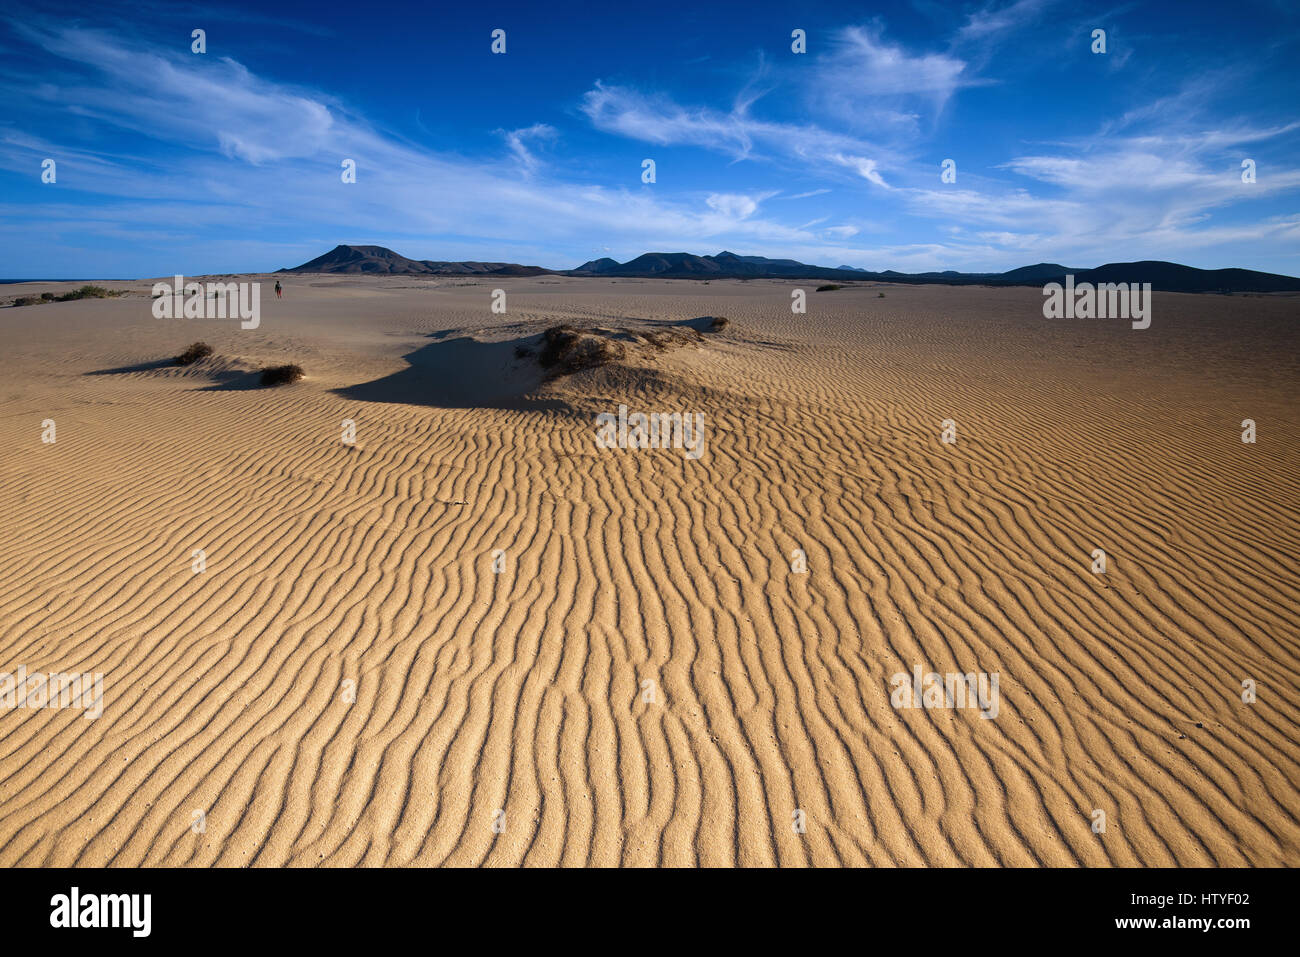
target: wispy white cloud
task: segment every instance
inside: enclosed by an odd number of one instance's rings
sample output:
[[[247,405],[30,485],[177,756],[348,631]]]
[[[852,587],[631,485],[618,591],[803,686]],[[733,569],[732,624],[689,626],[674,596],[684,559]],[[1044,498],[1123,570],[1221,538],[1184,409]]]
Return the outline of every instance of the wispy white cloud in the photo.
[[[986,5],[968,14],[966,21],[957,32],[954,42],[958,46],[975,45],[988,48],[1014,34],[1032,27],[1045,11],[1054,5],[1057,0],[1016,0],[1010,3],[995,3]]]
[[[1083,263],[1128,258],[1158,258],[1235,243],[1294,243],[1298,216],[1284,216],[1246,223],[1214,222],[1216,211],[1300,189],[1300,168],[1267,168],[1254,183],[1242,183],[1238,158],[1224,155],[1225,138],[1214,132],[1200,136],[1185,133],[1060,144],[1064,152],[1016,157],[1003,165],[1005,169],[1052,188],[1054,196],[1038,195],[1025,188],[907,188],[896,192],[914,213],[988,229],[975,233],[980,240],[1012,249],[1031,247],[1061,261]],[[1233,142],[1262,141],[1290,131],[1286,126],[1252,130],[1241,128]]]
[[[0,166],[32,170],[42,154],[60,157],[62,185],[121,199],[97,219],[78,207],[51,214],[50,222],[91,231],[108,227],[146,237],[161,223],[175,224],[174,234],[196,238],[225,224],[251,234],[282,221],[285,213],[328,236],[345,224],[349,237],[454,235],[464,245],[500,243],[503,236],[541,237],[552,247],[572,246],[597,235],[620,245],[658,241],[665,245],[815,242],[814,235],[756,217],[760,204],[774,192],[662,196],[546,177],[531,147],[558,135],[547,123],[502,132],[509,152],[497,161],[426,150],[370,127],[333,99],[262,79],[232,60],[201,61],[138,47],[94,31],[56,29],[28,31],[47,51],[100,72],[99,85],[51,84],[51,100],[168,147],[167,159],[142,176],[140,156],[102,156],[13,131],[0,138]],[[345,184],[339,176],[342,157],[357,160],[357,183]]]
[[[596,129],[645,142],[667,146],[694,146],[725,153],[734,159],[797,160],[803,166],[848,170],[877,185],[884,185],[875,156],[885,153],[880,147],[861,138],[831,132],[812,124],[795,124],[758,120],[746,110],[734,108],[726,113],[703,107],[684,107],[663,94],[650,96],[625,87],[598,83],[583,96],[581,107]]]
[[[912,52],[899,43],[887,41],[879,28],[853,27],[842,29],[831,41],[828,53],[817,58],[805,76],[807,102],[820,115],[833,116],[849,130],[873,129],[889,137],[916,135],[924,119],[935,117],[959,89],[988,82],[972,74],[965,59],[947,52]]]
[[[59,191],[38,203],[0,208],[0,234],[15,241],[24,235],[14,222],[35,223],[50,248],[73,248],[89,236],[183,248],[233,250],[238,244],[291,265],[296,246],[274,242],[287,218],[313,242],[387,242],[418,258],[509,258],[552,266],[572,266],[594,247],[621,258],[656,248],[715,253],[720,247],[832,265],[845,262],[881,269],[1010,268],[1030,256],[1084,266],[1118,258],[1170,258],[1183,250],[1296,249],[1300,218],[1269,207],[1270,216],[1226,215],[1300,190],[1300,174],[1277,144],[1293,141],[1300,121],[1207,120],[1217,89],[1201,80],[1132,107],[1094,133],[1050,143],[1025,143],[983,169],[963,165],[961,186],[941,184],[929,127],[962,89],[987,82],[966,52],[916,50],[886,39],[880,28],[853,27],[836,35],[825,51],[786,68],[768,64],[721,107],[681,103],[666,94],[597,82],[580,97],[579,109],[595,130],[660,147],[694,147],[750,164],[742,183],[686,188],[610,188],[557,148],[561,130],[543,121],[500,131],[484,155],[469,156],[419,145],[371,124],[334,96],[257,75],[232,58],[185,56],[104,31],[49,24],[21,28],[22,35],[69,68],[33,85],[0,68],[0,98],[54,117],[49,124],[0,123],[0,166],[30,175],[45,155],[59,158]],[[1047,5],[1022,1],[975,11],[957,31],[959,41],[1005,40]],[[1260,151],[1257,183],[1241,184],[1238,165],[1246,147]],[[345,157],[357,160],[357,183],[342,183],[339,163]],[[134,133],[112,138],[116,150],[99,149],[98,129]],[[59,198],[75,192],[99,194],[93,207]],[[779,108],[807,101],[806,119]],[[815,200],[835,188],[833,200],[782,205],[777,200]],[[83,124],[93,132],[79,139],[67,130]],[[784,180],[809,187],[787,196]]]
[[[707,206],[723,215],[736,220],[742,220],[751,217],[758,209],[760,203],[774,194],[766,193],[753,196],[741,194],[724,194],[715,193],[707,195],[706,202]]]
[[[45,96],[56,98],[73,112],[128,128],[150,137],[188,144],[213,144],[225,156],[256,164],[314,155],[337,139],[340,106],[286,85],[262,80],[230,57],[193,58],[189,60],[117,42],[112,35],[90,28],[42,30],[28,25],[19,29],[54,56],[96,67],[112,82],[61,86],[46,84]]]
[[[528,149],[527,142],[532,141],[553,141],[558,138],[558,131],[553,127],[544,123],[536,123],[528,127],[509,131],[497,131],[504,137],[511,152],[519,161],[523,169],[530,174],[538,168],[540,160]]]

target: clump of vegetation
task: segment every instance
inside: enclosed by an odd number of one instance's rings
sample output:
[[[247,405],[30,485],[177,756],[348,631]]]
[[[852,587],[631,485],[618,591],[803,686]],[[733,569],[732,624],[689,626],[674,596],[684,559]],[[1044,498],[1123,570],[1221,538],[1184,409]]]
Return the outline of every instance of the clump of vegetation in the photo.
[[[878,298],[885,298],[885,294],[883,291],[878,293]]]
[[[33,296],[25,296],[16,298],[13,302],[12,306],[24,306],[54,302],[61,302],[72,301],[89,298],[105,298],[122,296],[127,293],[123,290],[109,290],[104,287],[88,284],[60,296],[50,292],[41,293],[39,297]]]
[[[201,341],[192,344],[183,352],[179,355],[175,357],[175,362],[179,365],[189,365],[202,359],[209,357],[213,354],[213,350],[211,346]]]
[[[570,374],[584,369],[596,367],[624,357],[625,351],[624,344],[599,335],[582,331],[567,325],[558,325],[546,329],[543,335],[543,349],[539,357],[539,363],[557,375]]]
[[[648,331],[640,333],[637,337],[637,341],[646,343],[658,351],[666,351],[670,345],[680,341],[680,337],[669,332]],[[694,332],[695,338],[699,339],[699,332]]]
[[[61,296],[57,297],[57,301],[70,301],[88,298],[106,298],[110,296],[110,292],[107,288],[88,284]]]
[[[709,325],[709,331],[714,332],[718,332],[725,328],[730,324],[730,320],[726,317],[713,317]]]
[[[816,288],[816,292],[837,290],[843,288],[843,286],[839,284],[826,284]]]
[[[303,369],[298,364],[287,364],[262,369],[260,383],[264,386],[274,386],[292,383],[303,378],[305,374]]]

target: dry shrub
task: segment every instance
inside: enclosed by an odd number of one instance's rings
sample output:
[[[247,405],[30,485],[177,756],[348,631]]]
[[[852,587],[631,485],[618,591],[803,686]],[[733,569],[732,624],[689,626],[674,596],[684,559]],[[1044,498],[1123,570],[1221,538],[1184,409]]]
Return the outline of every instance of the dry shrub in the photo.
[[[201,341],[192,344],[183,352],[174,358],[177,365],[188,365],[210,356],[214,353],[211,346]]]
[[[292,383],[304,377],[304,370],[296,363],[264,368],[261,373],[261,386],[274,386]]]
[[[622,343],[599,335],[582,331],[568,325],[558,325],[546,329],[543,335],[543,348],[538,361],[543,367],[552,370],[555,375],[570,374],[584,369],[597,367],[622,358],[626,353]]]
[[[58,296],[50,292],[41,293],[39,297],[31,296],[26,296],[15,299],[12,305],[17,306],[24,306],[52,302],[62,302],[73,301],[88,298],[105,298],[125,295],[125,291],[112,291],[100,286],[84,285],[77,289]]]
[[[92,285],[84,285],[81,287],[56,298],[59,301],[70,301],[88,298],[107,298],[111,293],[104,287]]]

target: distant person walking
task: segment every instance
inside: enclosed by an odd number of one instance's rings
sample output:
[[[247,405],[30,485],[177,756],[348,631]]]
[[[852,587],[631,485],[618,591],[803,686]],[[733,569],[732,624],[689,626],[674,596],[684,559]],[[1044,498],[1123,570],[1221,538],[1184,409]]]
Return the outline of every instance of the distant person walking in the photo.
[[[282,289],[281,284],[278,279],[275,284],[275,291],[277,299],[282,298]]]

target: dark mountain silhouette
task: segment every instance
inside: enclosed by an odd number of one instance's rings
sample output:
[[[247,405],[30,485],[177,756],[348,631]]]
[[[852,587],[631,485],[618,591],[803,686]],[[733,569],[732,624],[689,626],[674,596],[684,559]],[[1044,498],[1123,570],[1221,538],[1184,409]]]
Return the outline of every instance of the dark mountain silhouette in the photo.
[[[576,269],[563,271],[499,262],[444,262],[408,259],[384,247],[340,245],[328,253],[299,266],[279,271],[291,273],[332,273],[529,276],[555,274],[572,276],[694,279],[717,278],[765,279],[829,279],[849,281],[1041,286],[1049,282],[1064,282],[1067,274],[1074,276],[1075,283],[1150,283],[1154,290],[1188,292],[1300,292],[1300,278],[1236,268],[1208,270],[1162,261],[1111,263],[1092,269],[1078,269],[1051,263],[1035,264],[1000,273],[963,273],[950,270],[907,274],[891,270],[876,272],[845,266],[834,268],[809,265],[794,260],[738,255],[725,250],[714,256],[658,252],[646,253],[623,264],[607,257],[589,261]]]
[[[1151,282],[1153,289],[1189,292],[1269,292],[1294,291],[1300,288],[1300,280],[1291,277],[1238,268],[1206,270],[1165,261],[1142,261],[1129,263],[1111,263],[1096,268],[1074,272],[1075,282],[1107,283],[1136,282]],[[1064,272],[1050,278],[1054,281],[1063,281]]]
[[[384,247],[365,245],[338,245],[331,251],[300,266],[278,270],[287,273],[400,274],[407,275],[499,275],[528,276],[548,274],[552,271],[539,267],[497,262],[447,262],[411,260]]]
[[[355,246],[339,245],[329,252],[295,268],[279,270],[283,272],[332,272],[399,273],[404,274],[431,272],[425,264],[404,257],[386,248],[377,246]]]
[[[607,269],[603,274],[612,275],[690,276],[705,275],[720,275],[724,271],[711,257],[701,257],[685,253],[646,253],[624,264]]]
[[[586,262],[576,270],[574,270],[575,273],[586,272],[600,272],[609,268],[617,267],[619,264],[614,260],[608,257]]]
[[[608,259],[602,259],[571,271],[568,275],[593,275],[623,277],[706,278],[860,278],[871,274],[808,265],[792,260],[738,255],[725,251],[713,256],[702,256],[686,253],[647,253],[621,264]]]
[[[1024,266],[1001,274],[1000,278],[1007,282],[1031,282],[1035,284],[1055,280],[1067,274],[1073,274],[1077,276],[1087,270],[1073,269],[1058,264],[1040,263],[1034,265]]]

